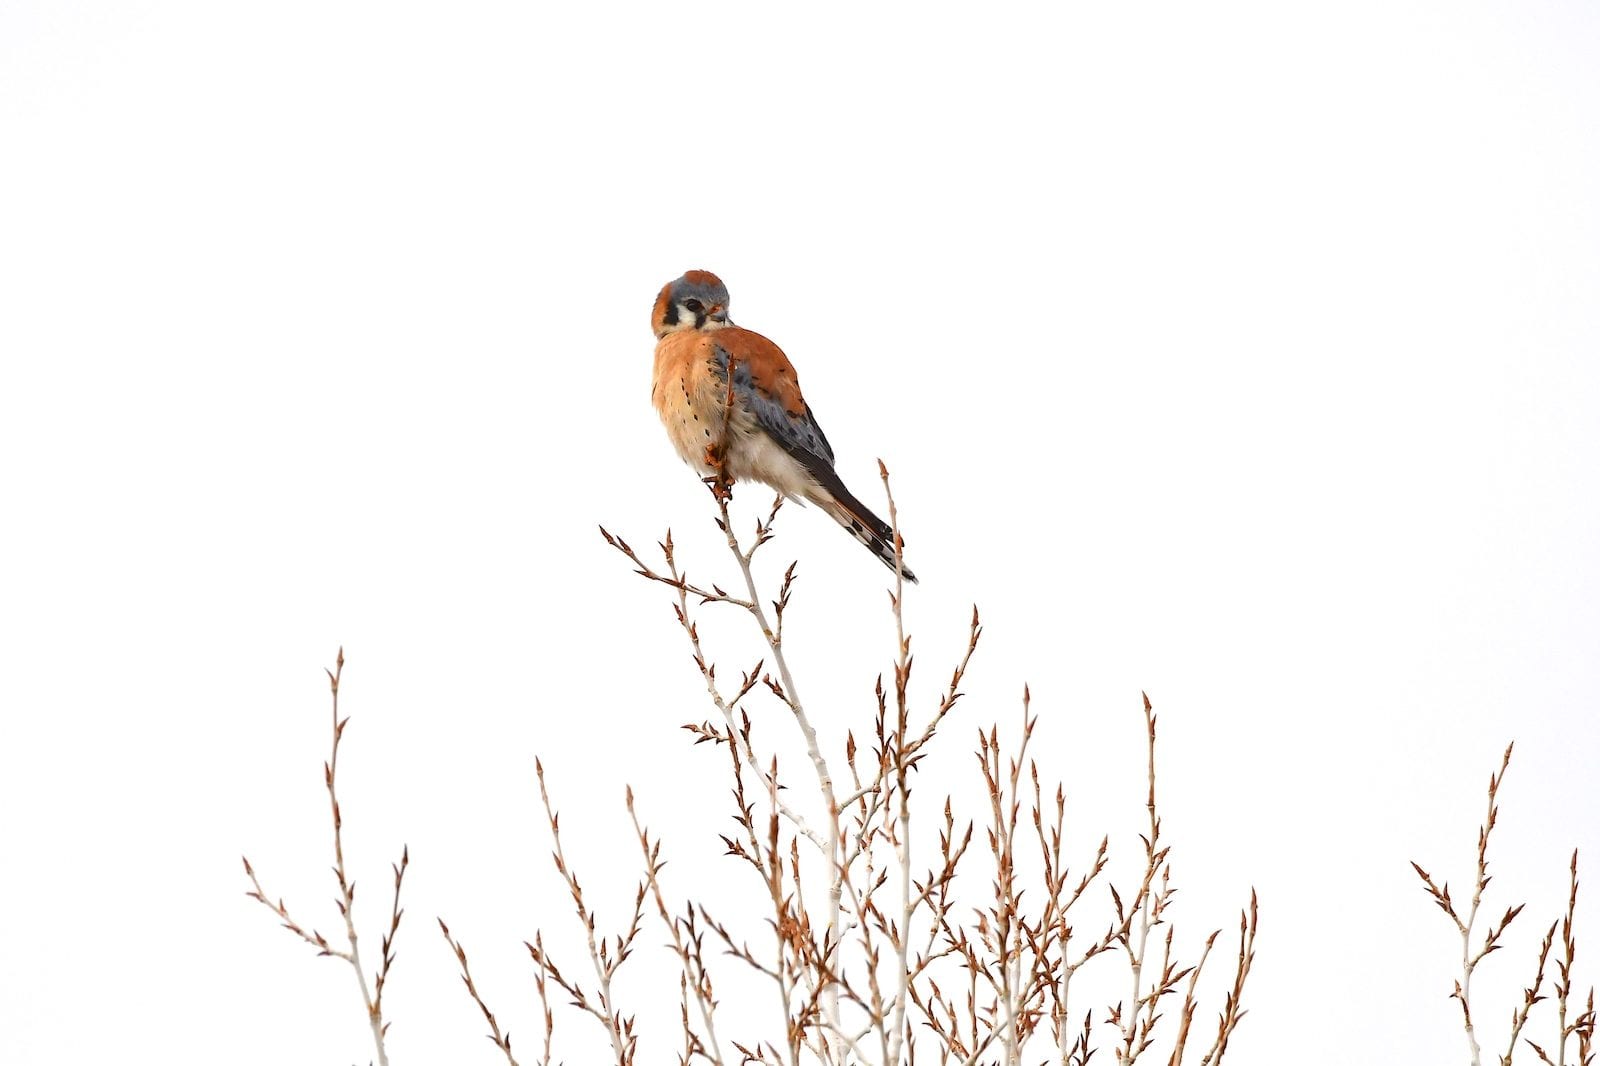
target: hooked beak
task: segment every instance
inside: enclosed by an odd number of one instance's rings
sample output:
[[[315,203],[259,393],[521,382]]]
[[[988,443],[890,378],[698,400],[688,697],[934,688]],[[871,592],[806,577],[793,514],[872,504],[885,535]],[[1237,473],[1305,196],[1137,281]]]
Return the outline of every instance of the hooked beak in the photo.
[[[706,314],[707,319],[720,323],[725,323],[727,320],[725,305],[719,304],[713,304],[707,309]]]

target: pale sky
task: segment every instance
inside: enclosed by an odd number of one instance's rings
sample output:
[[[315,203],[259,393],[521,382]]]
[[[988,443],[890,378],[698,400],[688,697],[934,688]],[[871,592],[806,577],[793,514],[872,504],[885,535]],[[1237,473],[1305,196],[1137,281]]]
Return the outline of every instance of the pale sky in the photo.
[[[347,967],[312,955],[243,895],[242,851],[307,924],[336,927],[320,761],[326,756],[326,666],[346,647],[344,814],[363,930],[376,943],[390,862],[408,842],[413,860],[388,1007],[394,1063],[497,1063],[432,919],[442,914],[468,945],[480,985],[528,1053],[539,1035],[524,941],[540,927],[576,968],[582,958],[532,784],[539,754],[603,925],[621,922],[639,871],[621,800],[627,782],[666,846],[673,895],[747,876],[716,844],[729,816],[724,760],[678,730],[711,712],[664,596],[604,548],[597,522],[647,546],[670,525],[694,571],[729,579],[703,488],[674,455],[648,402],[654,293],[689,267],[721,274],[737,321],[785,347],[854,492],[876,505],[875,457],[890,464],[918,587],[907,598],[926,711],[979,603],[988,629],[961,707],[919,787],[925,799],[973,789],[972,736],[995,720],[1014,729],[1022,684],[1032,684],[1041,773],[1068,785],[1069,851],[1085,859],[1106,832],[1117,863],[1135,862],[1142,783],[1141,689],[1162,714],[1161,786],[1183,944],[1233,924],[1253,885],[1263,900],[1257,962],[1230,1064],[1462,1063],[1466,1053],[1451,990],[1460,947],[1407,863],[1466,886],[1487,775],[1513,738],[1489,904],[1529,903],[1477,983],[1493,1053],[1542,931],[1563,904],[1570,849],[1600,886],[1600,8],[1584,3],[1033,5],[595,5],[11,0],[0,6],[0,607],[0,915],[0,1063],[366,1063],[372,1052]],[[872,681],[893,655],[883,568],[815,509],[788,511],[763,576],[800,558],[790,653],[831,750],[870,720]],[[656,926],[624,992],[639,1012],[648,1062],[670,1061],[677,985]],[[605,1061],[592,1021],[558,1014],[557,1053],[573,1064]],[[1591,891],[1580,907],[1579,986],[1595,983],[1600,914]],[[747,633],[708,623],[730,677],[754,657]],[[763,730],[796,758],[793,729],[768,705]],[[745,521],[769,498],[748,490],[735,504]]]

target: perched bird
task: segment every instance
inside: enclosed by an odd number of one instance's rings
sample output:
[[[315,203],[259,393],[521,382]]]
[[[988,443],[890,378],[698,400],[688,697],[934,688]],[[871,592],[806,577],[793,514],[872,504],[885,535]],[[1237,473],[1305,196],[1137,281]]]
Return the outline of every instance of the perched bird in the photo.
[[[892,570],[896,569],[893,530],[851,494],[835,471],[833,450],[804,400],[794,368],[781,349],[766,337],[734,325],[728,317],[729,295],[721,279],[706,271],[692,270],[662,288],[652,310],[652,327],[658,340],[654,361],[652,400],[680,457],[717,488],[735,481],[761,481],[788,498],[816,504],[866,546]],[[908,582],[918,579],[902,565],[901,572]],[[733,367],[731,403],[729,392],[729,364]]]

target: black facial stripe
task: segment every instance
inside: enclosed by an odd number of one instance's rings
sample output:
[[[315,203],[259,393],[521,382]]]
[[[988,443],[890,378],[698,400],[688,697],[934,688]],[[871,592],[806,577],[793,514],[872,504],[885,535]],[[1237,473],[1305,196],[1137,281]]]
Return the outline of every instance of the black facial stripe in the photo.
[[[676,325],[678,322],[678,308],[677,304],[669,301],[668,307],[663,319],[663,325]]]

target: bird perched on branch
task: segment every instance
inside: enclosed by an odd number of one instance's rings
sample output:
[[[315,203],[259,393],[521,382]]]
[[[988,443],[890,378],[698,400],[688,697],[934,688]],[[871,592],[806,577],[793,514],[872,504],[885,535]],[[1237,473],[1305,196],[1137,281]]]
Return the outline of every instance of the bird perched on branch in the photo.
[[[679,455],[725,500],[734,481],[758,481],[789,498],[816,504],[894,570],[896,566],[893,529],[852,495],[834,470],[834,453],[802,395],[795,370],[783,351],[766,337],[734,325],[728,317],[729,293],[720,279],[710,272],[694,270],[663,286],[652,310],[652,327],[658,340],[654,358],[653,402]],[[908,582],[918,579],[902,566],[900,571]]]

